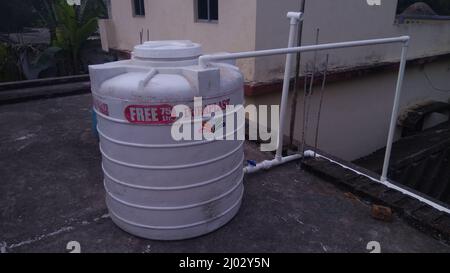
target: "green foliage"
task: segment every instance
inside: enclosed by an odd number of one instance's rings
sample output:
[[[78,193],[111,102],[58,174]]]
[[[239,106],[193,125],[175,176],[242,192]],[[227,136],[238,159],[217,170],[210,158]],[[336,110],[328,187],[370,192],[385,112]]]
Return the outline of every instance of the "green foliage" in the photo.
[[[47,70],[51,69],[56,70],[57,56],[61,49],[55,47],[37,48],[30,44],[0,43],[0,82],[8,81],[12,81],[36,79],[42,76]]]
[[[33,0],[5,1],[1,0],[0,7],[0,15],[9,13],[14,15],[21,14],[18,18],[27,17],[26,13],[19,11],[24,10],[33,13],[33,22],[30,22],[31,18],[19,22],[19,19],[11,21],[14,27],[8,25],[8,29],[17,29],[26,26],[35,25],[48,28],[50,33],[51,45],[48,49],[31,50],[31,45],[26,45],[18,44],[9,46],[11,57],[7,58],[9,67],[15,64],[19,65],[20,75],[24,75],[30,79],[38,77],[42,72],[52,66],[56,66],[58,71],[57,75],[79,74],[82,70],[81,51],[88,39],[97,29],[97,18],[103,16],[107,13],[103,0],[81,0],[81,6],[69,6],[66,0]],[[4,64],[0,69],[4,69]]]
[[[23,73],[27,79],[36,79],[41,77],[47,70],[52,68],[56,70],[57,62],[57,56],[61,49],[57,47],[49,47],[41,51],[35,51],[34,54],[28,50],[23,51],[20,58],[20,63]]]
[[[63,74],[78,74],[81,70],[81,58],[80,53],[82,48],[88,39],[97,29],[97,18],[106,14],[106,8],[102,0],[82,0],[80,6],[71,6],[64,0],[26,0],[30,2],[39,15],[43,24],[49,28],[51,36],[51,42],[53,47],[61,49],[59,54],[63,57],[59,66],[63,70]]]
[[[40,26],[48,28],[50,32],[51,40],[52,41],[54,40],[56,31],[57,24],[58,24],[55,11],[54,8],[54,0],[26,0],[32,8],[36,11],[39,16],[39,24]]]
[[[439,15],[445,15],[450,16],[450,1],[448,0],[399,0],[397,9],[397,13],[401,13],[407,8],[411,5],[417,2],[423,2],[427,4]]]
[[[24,27],[44,27],[49,29],[51,42],[50,46],[46,47],[14,42],[6,38],[0,41],[0,81],[9,81],[38,78],[47,75],[56,75],[60,76],[81,73],[83,69],[81,52],[88,39],[97,29],[97,18],[106,16],[107,10],[103,0],[81,0],[81,6],[69,6],[65,0],[22,0],[16,1],[0,0],[0,31],[9,33],[22,32]]]
[[[80,56],[81,49],[88,39],[97,29],[97,16],[100,12],[96,10],[99,1],[95,0],[83,0],[80,6],[69,6],[65,0],[55,0],[53,6],[57,23],[55,38],[52,45],[61,48],[68,60],[70,60],[71,69],[70,73],[75,74],[79,73],[81,69]]]
[[[18,52],[13,45],[5,43],[0,43],[0,82],[11,81],[15,81],[23,79],[23,75],[21,72],[18,62],[19,57]]]

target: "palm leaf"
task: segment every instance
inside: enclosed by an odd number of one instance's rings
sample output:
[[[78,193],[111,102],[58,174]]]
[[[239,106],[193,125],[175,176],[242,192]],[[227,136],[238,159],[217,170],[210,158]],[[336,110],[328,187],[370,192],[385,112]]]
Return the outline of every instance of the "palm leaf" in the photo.
[[[75,45],[77,48],[81,48],[82,44],[86,42],[90,35],[91,35],[96,31],[98,26],[97,22],[97,18],[92,18],[80,27],[78,29],[76,33]]]

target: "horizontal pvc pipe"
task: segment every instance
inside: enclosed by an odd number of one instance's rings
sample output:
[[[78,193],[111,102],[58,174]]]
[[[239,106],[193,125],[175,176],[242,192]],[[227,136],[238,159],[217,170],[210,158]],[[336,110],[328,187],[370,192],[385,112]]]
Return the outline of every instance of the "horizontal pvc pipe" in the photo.
[[[396,190],[400,192],[426,204],[440,211],[450,214],[450,209],[449,209],[430,200],[420,196],[412,192],[391,183],[387,181],[383,181],[372,177],[368,175],[358,171],[338,162],[331,159],[327,157],[314,152],[310,150],[306,151],[304,155],[306,157],[314,157],[314,153],[316,157],[323,158],[344,168],[352,171],[357,174],[364,176],[373,181],[384,185],[389,188]]]
[[[248,166],[244,168],[244,173],[247,174],[253,173],[257,172],[261,170],[267,170],[276,166],[278,166],[282,164],[296,160],[300,159],[303,157],[299,154],[295,154],[295,155],[288,156],[279,158],[278,159],[266,160],[253,166]]]
[[[244,52],[236,53],[229,53],[209,55],[204,55],[199,57],[199,65],[203,67],[207,67],[210,62],[227,60],[258,57],[266,56],[287,54],[301,52],[318,51],[343,48],[373,45],[395,43],[407,43],[411,37],[407,36],[402,36],[398,37],[355,41],[351,41],[335,43],[331,43],[316,45],[287,48],[284,48]]]

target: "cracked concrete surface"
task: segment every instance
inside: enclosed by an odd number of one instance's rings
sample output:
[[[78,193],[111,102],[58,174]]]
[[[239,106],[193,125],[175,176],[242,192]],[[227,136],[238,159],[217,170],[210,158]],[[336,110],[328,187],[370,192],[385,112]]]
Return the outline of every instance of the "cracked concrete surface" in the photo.
[[[394,215],[394,220],[390,223],[381,222],[371,218],[369,204],[349,198],[347,194],[321,179],[301,169],[295,162],[264,172],[245,177],[245,194],[240,212],[230,223],[213,233],[189,240],[169,242],[146,240],[129,235],[114,225],[110,219],[105,205],[98,143],[91,130],[90,94],[49,99],[0,106],[0,236],[0,252],[67,252],[67,242],[76,241],[81,244],[81,252],[242,252],[369,252],[366,248],[369,241],[380,241],[382,252],[450,252],[450,247],[411,227]],[[259,161],[268,158],[267,154],[260,153],[256,144],[246,143],[246,158]]]

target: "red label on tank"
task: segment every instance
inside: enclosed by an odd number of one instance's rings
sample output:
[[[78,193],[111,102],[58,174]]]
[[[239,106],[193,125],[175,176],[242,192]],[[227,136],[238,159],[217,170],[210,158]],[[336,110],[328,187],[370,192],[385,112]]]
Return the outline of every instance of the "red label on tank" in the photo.
[[[171,117],[172,110],[172,106],[167,104],[163,105],[130,105],[125,108],[124,113],[125,117],[130,123],[141,124],[157,125],[164,124],[170,124],[176,121],[176,117]]]
[[[107,116],[109,116],[109,109],[107,104],[100,101],[101,100],[95,99],[94,100],[94,105],[95,109],[96,109],[101,113]]]

